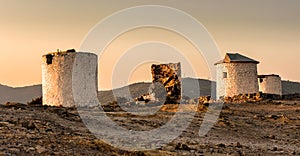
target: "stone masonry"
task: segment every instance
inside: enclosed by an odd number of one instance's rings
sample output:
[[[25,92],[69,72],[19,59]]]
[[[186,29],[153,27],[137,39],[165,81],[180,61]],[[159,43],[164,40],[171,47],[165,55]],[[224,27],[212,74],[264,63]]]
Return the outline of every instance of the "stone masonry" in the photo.
[[[272,94],[281,95],[282,95],[282,84],[281,77],[278,75],[259,75],[258,78],[259,84],[259,88],[262,93]]]
[[[43,105],[58,106],[71,107],[75,106],[73,94],[73,84],[82,86],[83,82],[73,82],[73,69],[74,65],[83,68],[81,69],[82,73],[88,77],[83,80],[86,87],[84,88],[91,87],[95,87],[97,84],[97,55],[90,53],[75,52],[75,50],[70,50],[63,52],[56,52],[50,53],[43,55],[42,60],[42,78],[43,90]],[[74,63],[76,58],[77,60],[75,65]]]
[[[239,54],[231,54],[227,53],[224,60],[222,60],[219,62],[215,64],[217,68],[217,98],[224,97],[233,97],[234,95],[245,94],[250,94],[257,93],[259,92],[259,88],[257,78],[257,64],[260,63],[256,61],[246,57]]]
[[[165,88],[167,94],[165,103],[172,104],[180,104],[181,98],[181,67],[180,63],[169,63],[171,64],[167,64],[153,65],[151,66],[152,78],[153,83],[162,83]]]

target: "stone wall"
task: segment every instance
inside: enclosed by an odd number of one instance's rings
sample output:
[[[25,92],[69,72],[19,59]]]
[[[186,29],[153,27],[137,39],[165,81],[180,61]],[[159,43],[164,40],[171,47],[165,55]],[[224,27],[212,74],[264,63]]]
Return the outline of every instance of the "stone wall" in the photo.
[[[231,97],[235,95],[244,94],[248,94],[257,93],[259,92],[259,88],[257,80],[257,64],[253,63],[241,63],[235,62],[237,63],[227,63],[217,64],[217,98],[219,98],[223,96],[227,97]]]
[[[181,96],[181,68],[180,63],[171,63],[169,64],[151,65],[152,79],[153,83],[162,83],[166,90],[166,102],[164,103],[173,104],[180,104]]]
[[[71,52],[57,52],[53,53],[49,53],[42,56],[42,82],[43,88],[42,86],[43,96],[43,105],[58,106],[71,107],[75,106],[73,94],[72,90],[73,88],[72,84],[83,84],[79,82],[73,82],[72,76],[73,72],[73,68],[74,62],[76,58],[80,58],[81,61],[76,61],[76,66],[80,66],[86,69],[80,69],[86,76],[89,81],[85,82],[85,84],[91,83],[89,85],[85,85],[88,87],[97,85],[97,72],[95,69],[97,65],[97,55],[91,53]]]
[[[260,92],[270,94],[282,95],[282,88],[281,77],[277,75],[260,75],[258,79],[259,84],[259,88]]]

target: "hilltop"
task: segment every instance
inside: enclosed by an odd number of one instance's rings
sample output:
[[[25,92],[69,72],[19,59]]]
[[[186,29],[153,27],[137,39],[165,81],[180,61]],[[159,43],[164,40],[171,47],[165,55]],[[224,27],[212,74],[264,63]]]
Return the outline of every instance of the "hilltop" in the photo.
[[[283,95],[298,93],[300,93],[300,83],[298,82],[296,82],[284,80],[282,82]]]
[[[16,87],[16,88],[8,86],[2,85],[0,83],[0,104],[2,104],[6,102],[15,102],[26,103],[30,101],[34,98],[39,97],[42,95],[42,85],[37,85],[21,87]]]

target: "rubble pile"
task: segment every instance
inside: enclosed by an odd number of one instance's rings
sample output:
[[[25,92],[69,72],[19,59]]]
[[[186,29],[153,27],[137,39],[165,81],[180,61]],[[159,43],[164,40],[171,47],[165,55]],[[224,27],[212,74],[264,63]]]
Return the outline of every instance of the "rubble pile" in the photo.
[[[288,95],[280,96],[282,95],[272,94],[263,93],[259,92],[261,93],[247,94],[242,94],[236,95],[232,97],[223,97],[220,99],[227,103],[255,103],[260,102],[264,100],[289,100],[297,97],[297,95]],[[299,95],[298,97],[300,97]]]
[[[291,94],[283,95],[282,98],[284,100],[300,100],[300,94],[298,93],[293,93],[295,94]]]
[[[198,98],[199,104],[205,104],[209,103],[213,101],[211,98],[211,96],[201,96]]]
[[[254,103],[262,100],[261,95],[259,94],[253,93],[255,94],[243,94],[235,95],[232,97],[224,97],[220,99],[227,103],[248,103],[246,102],[250,103]]]
[[[134,99],[136,102],[136,104],[141,104],[145,105],[146,104],[154,103],[158,100],[153,96],[155,95],[151,94],[147,93],[149,94],[145,94],[141,96]]]

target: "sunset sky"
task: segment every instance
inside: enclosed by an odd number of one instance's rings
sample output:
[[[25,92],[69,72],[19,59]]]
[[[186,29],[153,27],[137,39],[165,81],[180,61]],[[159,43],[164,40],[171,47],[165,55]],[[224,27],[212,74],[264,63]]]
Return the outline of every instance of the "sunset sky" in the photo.
[[[218,46],[222,56],[227,52],[238,52],[261,62],[258,67],[259,74],[279,74],[285,80],[300,81],[300,60],[300,0],[294,0],[205,0],[91,0],[87,1],[81,0],[0,0],[0,84],[12,86],[24,86],[41,83],[41,55],[59,49],[79,49],[86,36],[97,23],[115,12],[131,7],[142,5],[159,5],[171,7],[181,10],[191,15],[204,25],[213,38]],[[111,86],[109,82],[114,63],[121,52],[129,48],[132,53],[147,49],[151,54],[151,51],[170,53],[174,52],[174,46],[183,55],[190,57],[196,50],[181,36],[171,31],[157,28],[142,28],[129,31],[119,36],[109,45],[105,51],[106,58],[99,65],[101,70],[99,76],[101,78],[100,89],[109,89]],[[130,83],[140,81],[150,81],[149,64],[141,64],[128,79]],[[196,77],[205,78],[211,78],[204,58],[198,57],[199,62],[193,61],[194,66],[201,67],[196,69]],[[147,42],[143,46],[132,47],[140,42]],[[167,46],[160,43],[169,43],[166,45],[172,45],[173,49]],[[188,71],[183,76],[191,76]],[[174,62],[178,60],[174,58],[169,61]]]

